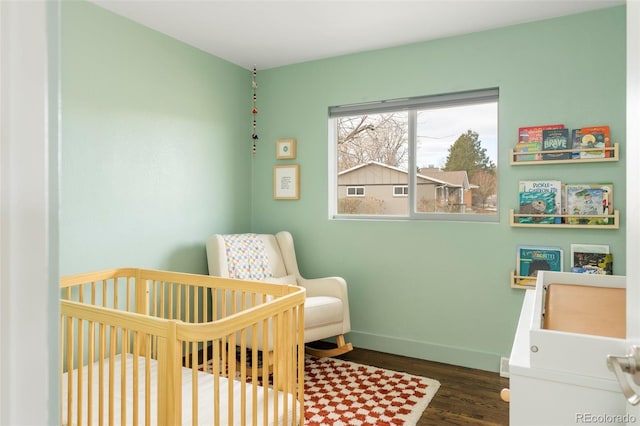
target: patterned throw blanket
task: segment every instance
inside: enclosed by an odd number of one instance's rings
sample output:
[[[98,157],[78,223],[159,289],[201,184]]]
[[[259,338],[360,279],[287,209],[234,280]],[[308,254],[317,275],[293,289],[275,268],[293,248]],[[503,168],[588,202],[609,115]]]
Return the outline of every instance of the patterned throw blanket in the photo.
[[[272,277],[272,273],[263,242],[256,234],[249,233],[247,234],[232,234],[222,235],[225,245],[228,267],[228,273],[230,278],[242,279],[261,280]]]

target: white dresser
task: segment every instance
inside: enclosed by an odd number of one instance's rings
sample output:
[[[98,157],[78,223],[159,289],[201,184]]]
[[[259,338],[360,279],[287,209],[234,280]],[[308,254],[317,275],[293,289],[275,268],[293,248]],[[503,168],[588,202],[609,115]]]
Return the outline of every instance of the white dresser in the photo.
[[[625,354],[629,350],[624,339],[546,330],[542,328],[544,286],[549,283],[559,283],[619,287],[625,287],[625,277],[615,276],[600,276],[581,274],[544,272],[538,276],[537,288],[526,292],[509,362],[510,382],[510,425],[535,425],[614,424],[625,425],[626,401],[614,376],[607,368],[607,354]]]

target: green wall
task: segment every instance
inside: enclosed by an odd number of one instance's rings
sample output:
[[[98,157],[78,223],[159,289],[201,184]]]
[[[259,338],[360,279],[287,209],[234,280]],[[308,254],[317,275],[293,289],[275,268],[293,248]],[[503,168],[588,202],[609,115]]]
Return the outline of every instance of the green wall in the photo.
[[[509,288],[509,272],[515,268],[515,249],[518,244],[560,245],[568,255],[570,243],[608,243],[615,254],[614,272],[625,274],[625,162],[584,165],[512,167],[508,155],[520,126],[561,122],[570,128],[607,122],[612,128],[612,138],[621,144],[624,160],[625,98],[625,8],[621,7],[462,36],[258,71],[258,153],[250,154],[250,72],[84,2],[62,2],[62,137],[60,243],[61,273],[66,274],[119,266],[137,266],[206,273],[205,239],[215,232],[273,232],[284,229],[293,232],[301,271],[308,277],[342,275],[348,281],[353,331],[348,337],[356,346],[497,371],[500,356],[508,356],[524,291]],[[500,87],[499,223],[329,220],[328,212],[328,106],[467,90]],[[558,179],[567,182],[606,181],[615,183],[615,208],[623,212],[620,230],[521,229],[509,227],[508,210],[517,206],[517,181],[538,178]],[[301,200],[273,201],[273,165],[291,163],[301,165]],[[284,161],[275,159],[275,140],[282,138],[298,139],[298,159]]]
[[[570,243],[609,243],[615,257],[615,273],[625,274],[625,215],[620,230],[523,229],[509,227],[508,210],[518,206],[518,180],[551,178],[569,182],[614,182],[615,190],[614,208],[625,211],[625,162],[555,166],[510,167],[509,152],[517,141],[517,129],[521,126],[562,122],[569,128],[602,123],[611,124],[613,141],[621,143],[624,159],[625,105],[625,8],[617,8],[450,38],[271,69],[260,73],[260,121],[262,141],[254,163],[253,230],[260,232],[291,230],[295,239],[302,273],[309,276],[342,275],[348,281],[353,332],[349,337],[357,346],[497,371],[500,357],[509,354],[524,291],[509,288],[510,271],[515,268],[515,249],[518,244],[558,245],[565,249],[565,268],[569,267],[568,255]],[[435,222],[330,220],[328,216],[327,160],[328,152],[327,110],[329,106],[388,99],[453,92],[494,87],[500,88],[499,125],[499,168],[500,224]],[[274,201],[271,177],[274,164],[298,163],[301,168],[301,199],[297,201]],[[280,138],[297,138],[298,159],[285,161],[275,160],[275,141]]]
[[[250,72],[88,3],[62,1],[62,135],[60,236],[61,246],[61,274],[68,274],[121,266],[135,266],[207,273],[204,239],[220,229],[239,232],[250,228],[250,153],[247,140],[250,130],[245,118],[249,113]]]

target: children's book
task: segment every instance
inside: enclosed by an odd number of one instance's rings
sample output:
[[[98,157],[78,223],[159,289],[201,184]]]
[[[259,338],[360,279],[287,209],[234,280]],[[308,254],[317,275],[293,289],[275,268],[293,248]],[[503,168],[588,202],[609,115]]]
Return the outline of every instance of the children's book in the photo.
[[[542,143],[542,131],[552,129],[560,129],[564,128],[564,124],[554,124],[552,125],[533,126],[525,127],[520,127],[518,137],[518,143]]]
[[[516,161],[534,161],[541,160],[543,156],[538,152],[541,151],[541,142],[532,142],[528,143],[520,143],[515,147],[515,151],[523,154],[516,154]]]
[[[584,127],[580,129],[581,137],[581,142],[580,147],[582,150],[580,153],[580,158],[602,158],[611,156],[611,151],[606,150],[603,148],[611,146],[610,135],[610,130],[609,126],[593,126],[589,127]]]
[[[531,154],[517,154],[514,161],[533,161],[542,160],[542,155],[538,152],[542,150],[543,130],[550,129],[560,129],[564,128],[564,124],[551,124],[553,125],[530,126],[524,127],[520,127],[518,131],[518,143],[514,151],[524,153],[528,152]]]
[[[535,282],[538,271],[554,271],[563,272],[563,251],[560,247],[548,246],[528,246],[522,245],[517,247],[517,267],[516,275],[522,277],[533,277],[530,279],[521,279],[520,284]]]
[[[613,225],[613,217],[592,217],[600,215],[610,215],[613,211],[613,185],[609,183],[604,184],[569,184],[565,185],[566,214],[570,215],[567,219],[567,223],[572,224],[605,225]]]
[[[519,193],[532,192],[540,192],[553,193],[555,206],[553,213],[562,214],[562,183],[558,180],[539,180],[531,181],[527,180],[519,182]],[[552,223],[562,223],[561,217],[555,217]],[[522,202],[521,204],[521,211],[522,209]]]
[[[573,159],[577,159],[581,158],[581,150],[580,152],[581,144],[581,138],[582,134],[581,133],[581,129],[577,128],[579,129],[572,129],[571,138],[571,142],[574,150],[573,151],[571,157]]]
[[[537,215],[549,215],[547,216],[518,216],[519,223],[555,223],[556,218],[552,215],[556,212],[556,198],[554,192],[533,191],[535,192],[519,192],[519,214],[528,215],[528,214]]]
[[[609,251],[609,245],[579,244],[571,244],[571,272],[591,274],[613,275],[613,256]]]
[[[562,129],[544,129],[542,132],[542,151],[562,151],[560,152],[542,152],[542,160],[563,160],[572,158],[572,152],[568,150],[573,149],[573,143],[569,139],[569,129],[564,128]]]

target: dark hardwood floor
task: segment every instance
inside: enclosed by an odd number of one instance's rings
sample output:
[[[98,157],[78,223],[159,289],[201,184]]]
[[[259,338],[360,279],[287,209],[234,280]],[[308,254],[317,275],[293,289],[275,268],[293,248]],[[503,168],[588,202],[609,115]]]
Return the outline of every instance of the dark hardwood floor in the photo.
[[[350,352],[338,358],[362,364],[375,366],[386,369],[406,372],[410,374],[431,378],[439,381],[441,386],[418,422],[418,426],[437,425],[509,425],[509,403],[503,401],[500,397],[500,391],[509,386],[509,380],[495,373],[384,353],[360,348],[355,348]]]

